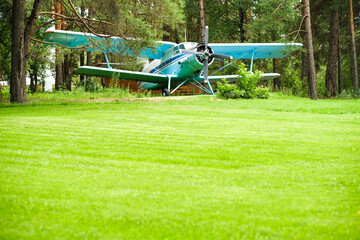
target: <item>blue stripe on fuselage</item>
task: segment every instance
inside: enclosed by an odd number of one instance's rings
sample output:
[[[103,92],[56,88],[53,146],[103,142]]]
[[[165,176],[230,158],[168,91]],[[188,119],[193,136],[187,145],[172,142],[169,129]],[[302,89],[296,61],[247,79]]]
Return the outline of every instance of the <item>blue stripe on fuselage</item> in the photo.
[[[188,54],[180,54],[176,56],[172,58],[171,58],[168,60],[162,63],[158,66],[150,71],[150,73],[153,73],[160,69],[165,67],[165,68],[169,66],[174,63],[174,61],[178,60],[178,59],[183,57],[184,56]]]

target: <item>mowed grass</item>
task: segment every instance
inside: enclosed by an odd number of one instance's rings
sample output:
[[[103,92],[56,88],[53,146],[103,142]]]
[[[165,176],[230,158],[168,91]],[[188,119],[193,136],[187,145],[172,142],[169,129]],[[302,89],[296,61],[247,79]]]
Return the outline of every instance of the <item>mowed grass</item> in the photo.
[[[208,96],[190,97],[168,100],[162,98],[138,101],[47,104],[36,103],[25,106],[0,105],[0,239],[261,239],[360,239],[360,100],[312,100],[274,95],[268,100],[256,100],[220,101]]]

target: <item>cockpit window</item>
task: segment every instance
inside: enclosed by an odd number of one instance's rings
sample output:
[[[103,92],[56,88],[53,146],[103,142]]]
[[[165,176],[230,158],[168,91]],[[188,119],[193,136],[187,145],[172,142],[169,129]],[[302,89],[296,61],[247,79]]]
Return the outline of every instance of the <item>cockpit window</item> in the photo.
[[[180,49],[185,49],[184,44],[181,44],[179,45]]]

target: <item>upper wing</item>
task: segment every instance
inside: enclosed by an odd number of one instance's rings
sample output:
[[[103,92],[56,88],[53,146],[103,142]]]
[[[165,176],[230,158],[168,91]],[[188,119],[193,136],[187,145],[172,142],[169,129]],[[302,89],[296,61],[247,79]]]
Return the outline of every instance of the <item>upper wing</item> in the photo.
[[[291,43],[287,44],[281,43],[214,43],[209,45],[215,53],[229,55],[236,59],[251,59],[254,55],[254,59],[273,58],[282,58],[288,55],[292,51],[301,48],[303,45],[299,43]]]
[[[239,81],[239,75],[221,75],[217,76],[208,76],[208,80],[212,83],[214,83],[222,80],[225,79],[230,83]],[[280,77],[280,74],[276,73],[263,73],[261,78],[258,80],[271,80],[275,78]],[[196,78],[196,80],[203,81],[205,81],[204,80],[203,76]]]
[[[154,83],[165,84],[168,82],[168,78],[173,76],[162,75],[160,74],[156,74],[141,72],[129,71],[125,70],[113,69],[97,67],[86,66],[82,66],[78,68],[77,69],[77,73],[85,75],[102,77],[113,78],[113,79],[118,78],[116,79],[130,80],[141,81]]]
[[[44,41],[52,43],[56,43],[68,47],[84,47],[88,48],[87,51],[101,50],[105,52],[121,52],[131,54],[131,50],[126,48],[124,43],[124,39],[117,37],[111,37],[104,35],[96,35],[88,33],[77,32],[58,30],[50,30],[44,33]],[[140,56],[152,59],[160,59],[165,51],[171,47],[176,45],[176,43],[169,42],[163,41],[157,41],[155,46],[152,48],[146,48],[141,50]]]

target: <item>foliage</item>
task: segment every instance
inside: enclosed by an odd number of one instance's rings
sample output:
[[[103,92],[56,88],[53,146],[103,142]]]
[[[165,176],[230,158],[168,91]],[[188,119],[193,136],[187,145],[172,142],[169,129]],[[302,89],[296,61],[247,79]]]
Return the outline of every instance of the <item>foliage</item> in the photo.
[[[222,83],[220,82],[217,83],[217,89],[218,91],[217,96],[221,98],[230,99],[235,99],[240,98],[244,95],[244,91],[240,91],[238,88],[238,86],[234,84],[229,84],[224,78]]]
[[[303,26],[303,6],[300,1],[292,0],[261,0],[257,1],[239,0],[226,0],[222,1],[214,0],[204,0],[206,23],[210,29],[210,42],[217,42],[300,42],[304,43],[303,39],[305,34]],[[349,39],[348,35],[349,29],[349,1],[317,1],[313,0],[311,4],[315,58],[316,68],[317,72],[321,71],[327,65],[329,30],[329,21],[324,21],[324,19],[330,19],[330,11],[335,8],[339,11],[341,17],[340,22],[342,54],[342,68],[344,89],[352,89],[350,72]],[[283,59],[281,59],[276,71],[281,74],[281,88],[294,94],[302,96],[308,96],[307,64],[305,55],[298,51]],[[192,41],[199,41],[199,10],[198,1],[188,1],[186,3],[186,12],[188,39]],[[272,60],[255,60],[254,67],[264,72],[273,72]],[[354,15],[359,16],[360,10],[360,1],[353,1],[354,9]],[[355,17],[355,32],[359,40],[360,26],[360,22],[358,17]],[[235,69],[231,67],[225,70],[224,74],[235,74]],[[322,86],[324,79],[319,79],[321,96],[325,96]],[[213,68],[222,66],[215,62],[211,67]],[[357,48],[360,49],[360,42],[356,41]],[[319,78],[325,78],[325,75],[320,74]],[[358,59],[360,58],[360,51],[357,51]]]
[[[257,71],[253,73],[247,70],[244,64],[240,64],[238,69],[239,81],[234,84],[230,84],[224,79],[222,83],[220,81],[217,85],[218,95],[221,98],[229,99],[246,98],[248,99],[253,98],[268,98],[269,96],[268,92],[269,92],[268,88],[258,87],[257,86],[261,77],[261,72]]]
[[[0,34],[1,32],[0,41],[0,81],[3,80],[10,81],[11,69],[11,18],[12,6],[10,1],[6,0],[2,0],[1,4],[0,5]]]
[[[258,71],[255,71],[255,73],[253,73],[247,70],[244,64],[241,64],[237,67],[239,67],[238,72],[237,72],[239,80],[236,84],[238,87],[240,91],[244,91],[244,98],[255,98],[257,97],[255,93],[255,91],[262,73]]]
[[[282,91],[298,96],[308,96],[308,83],[305,79],[301,79],[301,63],[302,59],[298,56],[301,56],[302,52],[297,52],[279,61],[279,69],[281,69],[281,91]]]
[[[141,48],[146,47],[154,43],[155,40],[158,40],[169,34],[166,30],[172,31],[178,28],[184,21],[184,0],[178,0],[173,1],[169,0],[146,0],[142,1],[106,0],[90,0],[88,1],[75,3],[79,6],[83,5],[85,9],[92,11],[94,17],[98,20],[109,22],[112,24],[101,24],[98,26],[95,24],[88,25],[92,31],[99,33],[105,33],[116,36],[124,37],[128,39],[141,39],[141,41],[124,41],[125,47],[111,46],[112,49],[116,50],[118,54],[124,55],[128,53],[127,48],[131,48],[133,54],[138,54]],[[83,24],[79,26],[83,31],[88,32],[89,30]],[[67,9],[70,16],[75,14],[71,9]],[[72,26],[77,31],[79,25]]]
[[[269,89],[265,87],[257,87],[255,90],[255,94],[256,98],[263,99],[268,99],[269,97]]]
[[[94,92],[98,90],[99,88],[99,84],[93,80],[93,78],[86,77],[83,81],[78,83],[77,86],[77,88],[81,88],[86,92]]]
[[[27,63],[27,70],[31,81],[30,88],[34,89],[30,89],[32,93],[35,91],[36,87],[32,85],[35,77],[38,81],[37,84],[45,85],[46,72],[52,65],[50,64],[51,60],[51,55],[50,46],[40,43],[32,41],[30,45],[30,49],[29,56],[30,56]],[[37,39],[42,39],[43,35],[46,30],[46,27],[39,27],[51,19],[45,16],[39,17],[39,19],[35,27],[40,29],[34,33],[33,37]]]
[[[92,16],[84,16],[100,20],[100,22],[87,22],[87,26],[94,32],[133,38],[140,38],[144,41],[126,41],[126,46],[131,47],[134,53],[138,53],[141,48],[161,39],[179,42],[184,40],[183,35],[186,29],[188,41],[199,41],[200,37],[199,20],[199,1],[185,0],[149,0],[135,1],[113,0],[71,0],[78,11],[83,4],[87,13],[93,12]],[[303,7],[298,0],[260,0],[256,1],[240,0],[204,0],[206,23],[210,28],[210,42],[280,42],[301,41],[304,34],[302,26]],[[329,19],[331,10],[335,7],[339,11],[341,19],[341,28],[342,62],[344,85],[344,90],[352,87],[351,82],[348,43],[348,1],[315,1],[311,1],[312,9],[312,18],[314,33],[314,44],[316,67],[320,78],[318,84],[321,97],[326,95],[322,86],[324,81],[322,72],[327,61],[329,23],[323,19]],[[306,63],[301,58],[301,54],[297,52],[286,58],[281,60],[277,70],[282,75],[281,82],[282,90],[301,96],[308,95],[307,90]],[[0,42],[0,67],[5,79],[9,79],[10,69],[11,25],[10,27],[11,5],[11,0],[2,0],[0,7],[0,31],[2,35]],[[39,71],[40,76],[44,72],[45,66],[39,56],[47,56],[46,51],[40,50],[32,43],[32,53],[36,58],[31,57],[28,67],[31,73]],[[89,31],[77,17],[68,3],[63,6],[65,15],[73,19],[65,24],[67,30],[84,31]],[[254,62],[254,67],[264,72],[272,72],[272,60],[258,60]],[[123,63],[129,63],[129,69],[138,70],[133,58],[123,55],[116,59]],[[44,1],[41,12],[52,12],[52,1]],[[353,1],[355,16],[359,16],[360,8],[360,1]],[[360,29],[360,20],[355,18],[355,31],[359,39]],[[31,11],[33,1],[25,1],[28,16]],[[41,33],[50,25],[46,25],[35,34],[35,38],[41,39]],[[229,67],[225,69],[224,74],[234,74],[237,69]],[[39,19],[43,23],[51,19],[44,13]],[[210,68],[220,67],[221,63],[215,62]],[[360,41],[357,41],[357,48],[360,49]],[[244,61],[247,65],[250,61]],[[300,77],[302,71],[304,76]],[[357,52],[360,57],[360,51]]]
[[[337,95],[336,98],[339,99],[359,99],[360,97],[360,90],[359,90],[355,92],[353,92],[355,91],[351,89],[349,90],[343,90],[343,92],[342,93]]]

